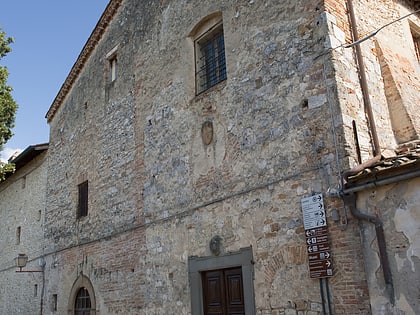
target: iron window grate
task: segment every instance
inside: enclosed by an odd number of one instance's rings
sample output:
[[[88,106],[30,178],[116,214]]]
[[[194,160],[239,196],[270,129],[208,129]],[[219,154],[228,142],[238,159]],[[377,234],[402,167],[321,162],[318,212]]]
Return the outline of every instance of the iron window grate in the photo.
[[[198,79],[198,94],[210,88],[220,82],[226,80],[227,76],[226,71],[226,63],[223,30],[221,30],[209,39],[199,44],[200,53],[201,57],[199,58],[200,62],[200,66],[196,75]]]
[[[75,304],[75,314],[77,315],[81,315],[90,314],[91,308],[91,302],[89,294],[87,289],[85,288],[81,288],[77,294]]]

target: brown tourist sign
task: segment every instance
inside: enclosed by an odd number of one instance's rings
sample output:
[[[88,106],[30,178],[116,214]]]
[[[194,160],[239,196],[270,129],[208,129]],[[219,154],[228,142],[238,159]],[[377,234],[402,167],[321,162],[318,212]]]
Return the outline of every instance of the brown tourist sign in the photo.
[[[331,257],[331,251],[329,243],[328,228],[326,222],[326,218],[322,195],[323,194],[320,194],[306,197],[301,200],[304,223],[305,232],[309,266],[310,278],[320,278],[331,277],[333,274],[333,265]]]

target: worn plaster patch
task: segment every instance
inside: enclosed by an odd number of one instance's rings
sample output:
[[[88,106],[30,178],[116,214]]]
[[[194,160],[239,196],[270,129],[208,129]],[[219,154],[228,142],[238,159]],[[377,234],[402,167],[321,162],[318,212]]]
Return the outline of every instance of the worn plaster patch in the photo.
[[[405,312],[405,314],[415,314],[414,310],[412,308],[408,302],[404,294],[401,294],[399,299],[398,300],[398,305],[399,309],[404,310]]]
[[[396,230],[403,233],[408,239],[410,245],[407,250],[407,257],[410,262],[412,267],[412,271],[415,272],[415,268],[414,263],[411,257],[416,256],[420,258],[420,224],[419,226],[420,218],[420,212],[417,211],[414,205],[412,205],[406,209],[400,208],[396,210],[394,219]],[[399,264],[398,268],[403,267]]]

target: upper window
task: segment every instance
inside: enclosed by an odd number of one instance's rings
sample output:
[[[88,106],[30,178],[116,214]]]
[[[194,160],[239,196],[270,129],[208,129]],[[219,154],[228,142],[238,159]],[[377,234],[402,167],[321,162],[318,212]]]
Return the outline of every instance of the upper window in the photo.
[[[420,35],[413,32],[412,34],[413,36],[413,40],[418,61],[420,61]]]
[[[420,28],[416,25],[414,23],[410,22],[410,28],[414,45],[415,51],[417,58],[417,59],[420,63]]]
[[[117,74],[117,60],[116,55],[111,59],[109,60],[110,74],[110,81],[112,82],[116,80]]]
[[[77,214],[78,218],[82,217],[87,216],[88,212],[88,181],[86,181],[78,185],[78,212]]]
[[[108,69],[109,67],[109,81],[112,82],[116,80],[117,76],[117,54],[119,46],[120,45],[116,45],[112,50],[107,53],[106,58],[107,59],[109,64]]]
[[[226,65],[225,50],[223,26],[221,18],[221,14],[217,14],[204,20],[195,31],[193,36],[194,36],[196,78],[196,93],[197,95],[205,91],[220,82],[226,80]]]

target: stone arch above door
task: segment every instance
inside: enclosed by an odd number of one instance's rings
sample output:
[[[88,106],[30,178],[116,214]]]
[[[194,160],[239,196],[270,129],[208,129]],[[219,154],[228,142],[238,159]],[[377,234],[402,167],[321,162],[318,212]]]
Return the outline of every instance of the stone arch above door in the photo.
[[[90,312],[85,314],[93,315],[96,314],[96,299],[94,289],[92,284],[88,277],[84,276],[85,275],[80,275],[76,280],[73,285],[70,294],[68,304],[68,314],[71,315],[75,315],[76,313],[75,307],[76,303],[76,299],[81,289],[85,288],[87,291],[89,297],[90,303]]]

